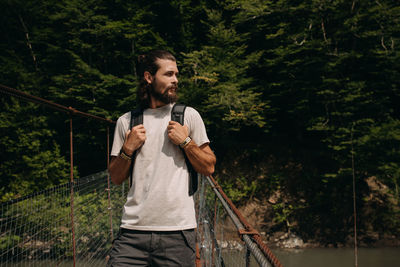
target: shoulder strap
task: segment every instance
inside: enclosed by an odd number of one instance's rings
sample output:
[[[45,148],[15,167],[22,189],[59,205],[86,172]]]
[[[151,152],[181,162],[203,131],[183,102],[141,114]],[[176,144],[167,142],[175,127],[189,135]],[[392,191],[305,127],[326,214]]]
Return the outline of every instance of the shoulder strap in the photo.
[[[189,196],[191,196],[197,191],[198,187],[198,175],[196,171],[194,169],[183,149],[181,148],[182,151],[185,159],[186,165],[187,165],[190,177],[189,182]],[[186,107],[186,105],[182,104],[175,104],[172,109],[171,114],[171,120],[174,121],[178,122],[182,125],[184,125],[184,114]]]
[[[174,121],[178,122],[182,125],[184,125],[184,114],[186,107],[186,105],[182,104],[175,104],[172,109],[171,114],[171,120]]]
[[[131,111],[131,113],[130,128],[128,129],[133,129],[131,128],[137,125],[142,124],[143,124],[143,110],[141,108],[137,108],[137,109]]]
[[[131,117],[129,126],[129,130],[130,130],[135,126],[141,124],[143,124],[143,110],[142,108],[138,108],[136,109],[131,111]],[[132,183],[132,175],[133,167],[136,156],[136,151],[135,151],[132,156],[132,159],[130,167],[129,180],[129,187],[131,187]]]

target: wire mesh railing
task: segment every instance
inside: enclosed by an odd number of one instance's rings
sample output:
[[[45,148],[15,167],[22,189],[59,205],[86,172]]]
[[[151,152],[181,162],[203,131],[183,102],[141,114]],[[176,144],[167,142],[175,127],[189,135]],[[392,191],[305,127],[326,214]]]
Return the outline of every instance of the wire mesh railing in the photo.
[[[76,179],[74,183],[68,183],[21,198],[6,202],[1,204],[0,225],[0,266],[72,266],[75,260],[76,266],[105,266],[109,249],[111,248],[114,233],[118,232],[123,204],[126,200],[128,188],[127,182],[119,186],[113,185],[109,186],[109,178],[107,170],[80,179]],[[200,188],[195,196],[198,226],[197,231],[198,253],[197,266],[281,266],[279,262],[272,261],[254,239],[255,232],[246,231],[246,227],[235,214],[229,203],[216,191],[218,186],[214,184],[211,177],[202,177]],[[71,203],[70,194],[72,185],[74,190],[74,227],[71,226]],[[75,229],[75,258],[73,248],[72,229]]]
[[[108,188],[108,174],[106,170],[80,179],[76,179],[74,183],[68,183],[28,196],[1,204],[0,227],[0,266],[72,266],[74,259],[73,254],[70,199],[71,185],[74,189],[74,220],[76,256],[76,266],[105,266],[107,255],[112,243],[113,233],[118,231],[123,206],[127,192],[127,186],[112,186]],[[112,198],[108,202],[108,189]]]
[[[72,262],[72,266],[76,267],[77,255],[82,249],[77,246],[81,243],[84,242],[85,238],[81,239],[79,235],[79,221],[80,217],[75,215],[75,212],[86,212],[85,208],[75,210],[75,202],[80,203],[82,196],[74,191],[81,189],[79,188],[83,186],[81,179],[77,180],[80,182],[75,181],[74,172],[73,127],[73,117],[77,116],[101,122],[107,124],[107,148],[105,152],[107,155],[107,170],[109,166],[109,141],[110,137],[109,130],[109,125],[115,124],[114,121],[100,117],[77,110],[71,107],[67,107],[47,100],[42,98],[31,95],[16,89],[5,86],[0,84],[0,93],[28,102],[35,103],[69,114],[69,150],[70,162],[70,182],[66,184],[66,186],[69,198],[69,202],[67,206],[69,210],[69,230],[71,234]],[[31,244],[33,241],[36,245],[37,243],[35,238],[31,243],[31,238],[29,235],[25,235],[28,241],[22,240],[22,253],[31,253],[30,258],[46,258],[47,256],[41,252],[43,243],[40,237],[39,242],[39,250],[40,257],[35,256],[35,250],[25,249],[23,244]],[[109,216],[109,222],[112,226],[111,204],[110,193],[111,190],[110,183],[108,176],[106,193],[107,198]],[[7,239],[7,234],[4,234],[2,229],[0,239],[5,238],[5,242],[0,243],[0,250],[9,246],[10,239]],[[21,249],[21,245],[19,242],[17,247],[13,247],[0,255],[1,257],[5,256],[7,258],[8,253],[15,250],[19,251]],[[18,235],[9,234],[12,240],[16,239],[18,241],[21,237]],[[28,199],[37,200],[31,197],[17,200],[22,203]],[[42,222],[40,218],[38,220],[33,222],[33,225],[40,225]],[[17,253],[17,257],[12,257],[12,260],[20,261]],[[110,235],[111,240],[113,238],[112,229],[111,225]],[[65,257],[70,257],[69,252],[64,254]],[[47,231],[40,228],[40,231],[47,233]],[[42,235],[41,234],[35,232],[34,236]],[[45,193],[38,194],[45,197],[46,193]],[[30,210],[24,210],[25,215]],[[67,244],[64,239],[62,244]],[[34,260],[30,260],[28,256],[28,258],[33,264]],[[47,244],[50,242],[44,242]]]
[[[198,226],[197,233],[197,237],[199,250],[197,266],[222,266],[269,266],[278,267],[282,266],[279,261],[262,241],[258,232],[250,226],[212,177],[202,177],[199,192],[195,195],[196,201],[196,209]]]

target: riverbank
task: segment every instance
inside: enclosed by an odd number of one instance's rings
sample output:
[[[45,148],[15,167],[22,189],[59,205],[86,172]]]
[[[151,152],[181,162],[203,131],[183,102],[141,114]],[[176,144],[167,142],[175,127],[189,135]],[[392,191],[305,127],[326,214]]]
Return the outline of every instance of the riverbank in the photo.
[[[294,248],[298,249],[313,248],[354,248],[354,238],[349,236],[347,243],[336,242],[338,243],[329,243],[325,244],[314,240],[310,240],[304,241],[301,237],[297,235],[292,233],[276,232],[272,234],[266,235],[265,232],[260,232],[266,244],[271,248],[291,249]],[[370,237],[360,236],[356,245],[360,248],[388,248],[386,247],[400,248],[400,240],[393,236],[388,236],[384,238],[377,240],[373,242],[366,242],[362,240],[368,239],[368,241]]]
[[[355,256],[353,248],[309,248],[307,249],[273,249],[274,254],[280,261],[283,266],[288,267],[322,267],[320,266],[329,267],[355,267]],[[398,256],[400,252],[400,248],[359,248],[357,255],[357,260],[358,266],[367,267],[383,267],[400,266],[400,257]],[[252,266],[259,266],[255,264]]]
[[[320,234],[313,235],[309,233],[305,233],[303,234],[309,238],[304,237],[301,233],[295,231],[298,222],[294,221],[290,221],[290,227],[282,226],[282,223],[278,223],[273,220],[273,209],[270,201],[260,201],[254,198],[254,200],[239,208],[246,219],[261,235],[264,241],[269,247],[274,248],[288,249],[295,248],[301,249],[310,248],[354,248],[354,237],[352,229],[349,229],[349,233],[342,238],[332,238],[330,239]],[[359,230],[357,238],[357,247],[364,248],[384,248],[389,247],[400,248],[400,238],[396,236],[385,233],[382,234],[376,231],[371,230],[367,231],[361,231]],[[286,231],[289,227],[290,231]]]

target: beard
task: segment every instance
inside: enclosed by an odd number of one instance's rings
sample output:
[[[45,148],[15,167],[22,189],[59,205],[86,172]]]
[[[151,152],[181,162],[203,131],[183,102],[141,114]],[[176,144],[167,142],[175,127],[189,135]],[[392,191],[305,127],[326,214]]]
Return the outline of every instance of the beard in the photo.
[[[162,102],[163,103],[167,104],[174,103],[177,101],[178,97],[177,95],[178,87],[173,85],[166,88],[166,89],[163,93],[159,92],[156,90],[154,85],[152,83],[150,86],[150,94],[157,100]],[[169,92],[171,89],[175,89],[175,92],[171,94],[169,94]]]

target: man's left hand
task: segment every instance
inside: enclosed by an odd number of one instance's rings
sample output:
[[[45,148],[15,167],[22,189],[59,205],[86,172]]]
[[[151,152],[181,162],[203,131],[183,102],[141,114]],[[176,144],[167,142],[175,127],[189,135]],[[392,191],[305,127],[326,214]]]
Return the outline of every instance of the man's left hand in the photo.
[[[176,145],[178,145],[182,143],[188,136],[188,128],[185,124],[183,127],[180,123],[174,121],[170,121],[167,128],[168,136],[171,141]]]

